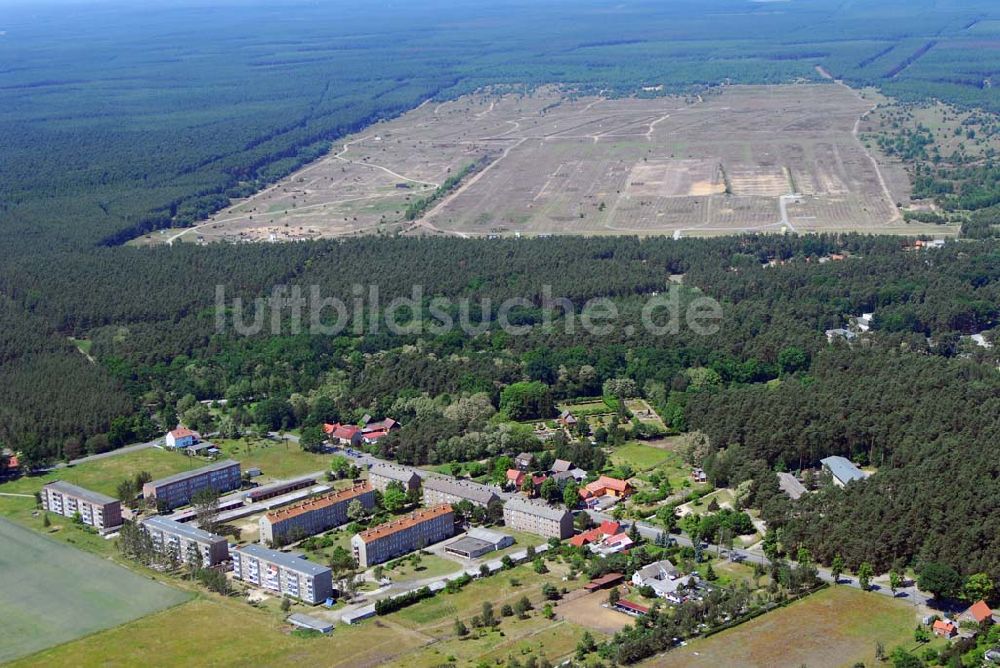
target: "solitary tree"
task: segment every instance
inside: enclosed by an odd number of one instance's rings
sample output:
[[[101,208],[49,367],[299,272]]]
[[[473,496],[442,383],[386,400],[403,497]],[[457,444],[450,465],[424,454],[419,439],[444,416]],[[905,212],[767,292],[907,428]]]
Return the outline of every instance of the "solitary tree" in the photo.
[[[192,497],[192,504],[196,512],[196,516],[199,523],[199,527],[211,533],[215,533],[218,528],[219,502],[219,493],[214,487],[207,487],[195,493]]]
[[[406,494],[401,484],[397,481],[392,481],[387,486],[383,494],[383,505],[387,511],[394,513],[401,511],[405,507],[406,501]]]
[[[897,590],[902,586],[903,578],[899,572],[894,569],[890,571],[889,578],[890,588],[893,595],[895,598]]]
[[[844,561],[841,555],[837,554],[834,558],[831,565],[831,573],[835,584],[839,583],[840,577],[842,574],[845,566]]]
[[[874,574],[873,568],[869,562],[863,562],[859,567],[857,573],[859,585],[862,590],[868,590],[870,586],[870,582],[871,578]]]
[[[367,514],[365,509],[360,500],[354,499],[349,504],[347,510],[347,515],[350,520],[354,522],[359,522],[365,519]]]

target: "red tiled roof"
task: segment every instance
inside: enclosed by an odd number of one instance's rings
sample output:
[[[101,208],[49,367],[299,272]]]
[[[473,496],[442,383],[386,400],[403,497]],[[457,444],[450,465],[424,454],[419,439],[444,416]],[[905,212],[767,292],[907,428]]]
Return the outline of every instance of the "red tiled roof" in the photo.
[[[175,439],[180,438],[191,436],[199,437],[198,433],[190,429],[184,427],[180,427],[169,432]]]
[[[281,521],[315,510],[331,506],[346,500],[352,499],[372,490],[370,484],[366,482],[351,488],[315,497],[279,510],[267,513],[267,518],[272,522]]]
[[[606,520],[597,528],[601,533],[607,536],[612,536],[620,532],[621,526],[619,522],[610,520]]]
[[[934,622],[933,627],[934,632],[943,632],[950,635],[955,632],[956,628],[955,624],[942,620],[938,620]]]
[[[344,425],[340,423],[335,423],[333,424],[324,424],[324,432],[327,434],[339,439],[350,440],[361,430],[357,427],[352,425]]]
[[[981,622],[992,617],[993,612],[984,600],[980,600],[967,609],[966,613],[973,617],[977,622]]]
[[[576,547],[580,547],[590,543],[600,541],[606,537],[616,535],[620,530],[620,524],[613,521],[605,520],[599,527],[591,529],[575,536],[569,540],[570,544]]]
[[[377,540],[422,523],[453,512],[452,506],[448,504],[443,504],[427,509],[419,510],[400,518],[359,533],[363,542],[367,543]]]
[[[365,440],[372,441],[376,441],[380,439],[388,434],[388,430],[377,430],[379,431],[364,432],[363,436]]]
[[[611,489],[620,492],[625,492],[630,484],[626,481],[602,475],[595,481],[585,486],[588,490],[595,494],[600,491]]]
[[[20,468],[19,460],[17,455],[10,455],[7,460],[7,468],[11,470],[15,470]]]
[[[525,474],[521,471],[517,469],[508,469],[506,473],[506,477],[508,481],[512,482],[519,486],[522,482]]]
[[[645,606],[624,599],[620,599],[615,605],[626,610],[639,614],[645,615],[649,612],[649,608]]]

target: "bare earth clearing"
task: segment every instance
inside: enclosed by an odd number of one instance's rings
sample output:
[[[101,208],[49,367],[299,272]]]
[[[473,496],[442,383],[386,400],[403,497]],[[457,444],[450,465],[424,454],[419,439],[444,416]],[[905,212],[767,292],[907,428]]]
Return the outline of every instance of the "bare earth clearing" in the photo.
[[[932,232],[931,227],[902,222],[895,203],[908,204],[908,179],[899,164],[877,162],[854,136],[861,119],[875,102],[840,84],[726,87],[703,97],[640,99],[569,98],[549,88],[527,96],[479,94],[436,105],[429,102],[395,120],[380,123],[338,144],[331,154],[251,198],[222,211],[198,227],[154,235],[149,241],[281,241],[381,232],[449,234],[461,236],[568,234],[712,235],[746,231],[794,232],[855,231],[910,234]],[[489,162],[431,205],[419,220],[405,221],[406,206],[431,194],[445,179],[484,157]]]

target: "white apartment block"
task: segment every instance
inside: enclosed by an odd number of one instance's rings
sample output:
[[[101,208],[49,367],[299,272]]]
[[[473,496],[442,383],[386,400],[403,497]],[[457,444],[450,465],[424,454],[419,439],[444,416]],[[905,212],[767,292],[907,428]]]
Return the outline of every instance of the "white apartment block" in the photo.
[[[563,539],[571,537],[573,533],[573,516],[569,511],[542,503],[520,498],[514,498],[506,502],[504,509],[504,520],[507,527],[545,537]]]
[[[54,481],[45,485],[42,490],[42,505],[45,510],[68,517],[74,517],[78,514],[84,524],[93,527],[102,533],[106,533],[118,528],[122,522],[120,502],[114,498],[62,481]]]
[[[282,596],[286,595],[312,605],[321,603],[333,596],[332,579],[332,572],[330,568],[308,561],[298,556],[266,548],[255,543],[233,549],[232,555],[235,578]]]
[[[161,553],[173,552],[179,562],[191,563],[196,553],[200,553],[202,566],[207,567],[216,565],[229,558],[228,541],[223,537],[209,532],[162,516],[154,516],[141,521],[141,524],[151,537],[155,549]]]

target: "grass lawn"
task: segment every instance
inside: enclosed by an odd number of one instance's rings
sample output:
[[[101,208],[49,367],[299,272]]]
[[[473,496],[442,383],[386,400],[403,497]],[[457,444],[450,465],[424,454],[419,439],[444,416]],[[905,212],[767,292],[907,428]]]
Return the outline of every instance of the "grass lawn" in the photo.
[[[458,665],[473,665],[484,660],[492,665],[498,662],[505,663],[512,656],[523,662],[528,653],[538,657],[545,656],[553,664],[563,657],[574,652],[577,643],[586,629],[566,621],[547,621],[536,609],[527,620],[520,620],[515,617],[503,618],[499,630],[484,633],[482,637],[469,636],[464,639],[455,637],[437,642],[399,659],[388,665],[409,668],[434,668],[447,664],[452,657]],[[592,634],[600,640],[602,634]]]
[[[77,548],[103,556],[117,557],[115,543],[74,524],[71,519],[51,513],[49,515],[51,527],[44,527],[44,512],[37,507],[33,498],[0,496],[0,516],[29,529],[45,534],[53,540],[72,545]]]
[[[153,581],[105,559],[80,551],[16,524],[0,519],[0,617],[4,624],[4,639],[0,646],[0,662],[7,661],[108,628],[122,624],[165,608],[181,604],[190,597],[188,593]]]
[[[54,480],[62,480],[115,497],[117,485],[124,479],[143,471],[149,472],[154,479],[168,476],[180,472],[208,465],[208,461],[156,448],[147,449],[120,454],[57,470],[39,476],[24,476],[13,481],[0,484],[0,492],[33,494],[45,484]]]
[[[374,622],[354,627],[339,626],[329,637],[297,638],[268,611],[255,609],[239,600],[205,596],[172,610],[152,615],[128,624],[35,655],[13,665],[46,667],[135,666],[153,663],[165,666],[288,666],[298,668],[304,665],[337,666],[379,665],[426,642],[419,635],[404,629]]]
[[[693,501],[679,507],[680,511],[684,514],[692,513],[698,515],[703,515],[710,512],[708,508],[714,498],[720,508],[734,508],[734,498],[731,490],[727,488],[722,488]]]
[[[880,640],[888,650],[900,644],[911,650],[913,645],[913,629],[920,617],[912,605],[880,595],[866,593],[847,587],[830,587],[784,608],[766,614],[751,621],[707,638],[693,641],[686,646],[648,660],[645,665],[673,668],[713,668],[717,666],[784,667],[837,668],[863,662],[867,665],[878,665],[874,658],[875,643]]]
[[[244,470],[250,467],[258,467],[262,470],[265,481],[271,479],[283,479],[330,469],[332,457],[328,455],[305,452],[297,443],[291,440],[285,441],[257,440],[251,439],[249,443],[242,440],[223,440],[215,441],[216,445],[222,450],[225,456],[240,461]]]
[[[389,568],[389,564],[384,564],[384,575],[396,582],[402,582],[446,575],[454,573],[462,569],[461,565],[453,561],[431,554],[421,554],[419,566],[414,567],[411,558],[402,558],[389,563],[395,564],[394,568]]]
[[[543,604],[541,589],[543,583],[550,582],[560,588],[564,586],[571,590],[581,587],[586,583],[581,579],[563,582],[562,577],[568,569],[565,565],[547,562],[550,572],[546,574],[536,574],[531,565],[523,565],[471,583],[455,594],[443,593],[394,613],[390,618],[404,626],[419,630],[425,634],[439,638],[450,636],[453,631],[452,626],[454,617],[468,619],[480,612],[484,601],[493,602],[497,614],[504,603],[512,604],[522,596],[528,596],[537,609]],[[512,578],[519,582],[516,586],[510,583]]]
[[[635,442],[631,442],[614,449],[609,457],[614,465],[627,465],[637,472],[648,471],[666,463],[671,460],[672,452]]]

